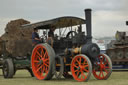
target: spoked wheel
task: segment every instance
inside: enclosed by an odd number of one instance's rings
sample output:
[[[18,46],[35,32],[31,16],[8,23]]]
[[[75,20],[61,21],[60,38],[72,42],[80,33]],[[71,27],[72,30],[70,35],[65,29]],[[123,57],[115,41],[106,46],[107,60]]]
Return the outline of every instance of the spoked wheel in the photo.
[[[73,58],[71,65],[71,70],[73,78],[78,81],[86,81],[90,78],[92,70],[92,65],[88,57],[84,55],[80,54],[82,55],[78,55]]]
[[[12,78],[14,74],[14,67],[12,59],[6,59],[4,62],[3,67],[2,71],[3,69],[3,74],[4,78]]]
[[[60,56],[56,56],[55,61],[56,59],[55,68],[55,77],[59,79],[60,78],[62,77],[64,70],[64,62],[62,57]]]
[[[46,44],[40,44],[35,47],[32,54],[31,60],[32,70],[35,77],[40,80],[48,80],[52,78],[53,74],[53,66],[55,62],[55,55],[54,51],[52,47],[45,43]]]
[[[97,59],[96,64],[93,69],[93,73],[94,77],[100,80],[108,79],[112,72],[112,64],[110,59],[107,55],[103,54],[100,54]]]

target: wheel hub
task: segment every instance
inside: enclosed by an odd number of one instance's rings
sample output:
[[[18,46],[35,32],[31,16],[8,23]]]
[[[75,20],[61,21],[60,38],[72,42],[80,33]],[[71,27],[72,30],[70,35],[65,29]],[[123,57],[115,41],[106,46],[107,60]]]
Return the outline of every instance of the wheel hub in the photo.
[[[104,69],[104,64],[100,64],[100,68],[103,69]]]
[[[42,59],[41,61],[40,59],[39,64],[43,64],[44,63]]]
[[[84,67],[80,65],[81,66],[79,66],[82,71],[84,69]]]
[[[77,69],[78,70],[82,69],[81,68],[80,65]]]

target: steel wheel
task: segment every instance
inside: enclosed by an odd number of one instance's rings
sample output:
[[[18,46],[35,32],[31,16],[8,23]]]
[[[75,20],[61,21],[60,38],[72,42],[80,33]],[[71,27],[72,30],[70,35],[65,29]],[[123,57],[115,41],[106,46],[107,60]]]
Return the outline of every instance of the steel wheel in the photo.
[[[71,65],[71,70],[73,78],[78,81],[86,81],[90,78],[92,70],[92,66],[90,61],[88,57],[84,55],[80,54],[82,55],[78,55],[73,58]]]
[[[3,70],[2,68],[3,72],[4,78],[12,78],[14,74],[14,65],[12,60],[10,59],[6,59],[4,62],[3,66]]]
[[[62,57],[60,56],[56,56],[55,61],[56,59],[55,68],[55,77],[59,79],[60,78],[62,77],[64,70],[64,62]]]
[[[112,72],[112,64],[110,59],[107,55],[103,54],[100,54],[98,57],[96,64],[93,69],[93,73],[94,77],[100,80],[107,79],[108,79]]]
[[[31,60],[32,70],[35,77],[40,80],[47,80],[51,79],[53,75],[52,76],[53,72],[52,74],[53,71],[53,68],[52,68],[55,61],[54,58],[55,58],[55,54],[53,49],[52,48],[52,47],[47,44],[40,44],[36,46],[33,51]]]

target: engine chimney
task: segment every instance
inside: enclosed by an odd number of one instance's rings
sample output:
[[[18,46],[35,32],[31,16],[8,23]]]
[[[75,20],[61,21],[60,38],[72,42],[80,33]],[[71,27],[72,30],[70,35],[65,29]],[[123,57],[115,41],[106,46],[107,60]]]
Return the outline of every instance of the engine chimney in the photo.
[[[92,34],[91,21],[91,9],[85,9],[85,16],[86,20],[85,24],[86,22],[86,27],[87,35],[88,43],[91,43],[92,41]]]

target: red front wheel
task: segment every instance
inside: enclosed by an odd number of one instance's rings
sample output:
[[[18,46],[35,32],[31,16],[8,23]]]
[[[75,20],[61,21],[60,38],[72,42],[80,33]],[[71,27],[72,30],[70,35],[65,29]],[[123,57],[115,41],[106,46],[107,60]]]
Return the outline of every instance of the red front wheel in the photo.
[[[73,78],[78,81],[86,81],[90,78],[92,70],[92,66],[90,61],[88,57],[84,55],[78,55],[74,57],[71,64],[71,70]]]
[[[97,61],[96,61],[94,66],[93,69],[93,73],[94,77],[100,80],[108,79],[112,72],[112,63],[110,59],[107,55],[103,54],[101,54],[97,57]]]

